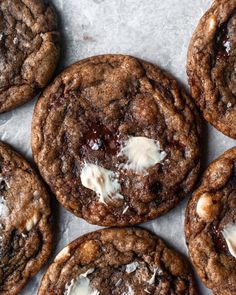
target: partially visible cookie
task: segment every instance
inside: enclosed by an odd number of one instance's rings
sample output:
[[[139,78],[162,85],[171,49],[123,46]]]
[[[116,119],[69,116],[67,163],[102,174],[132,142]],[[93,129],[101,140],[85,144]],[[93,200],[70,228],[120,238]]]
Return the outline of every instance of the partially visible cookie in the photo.
[[[195,267],[199,275],[208,288],[211,288],[216,295],[236,295],[236,147],[225,153],[209,166],[203,176],[201,184],[191,199],[187,207],[185,224],[186,238],[190,256]]]
[[[189,48],[188,54],[187,73],[189,77],[189,82],[191,89],[192,95],[202,112],[205,119],[220,131],[229,136],[236,139],[236,0],[218,0],[213,2],[212,6],[201,19],[199,24],[193,35]]]
[[[44,2],[44,0],[1,0],[0,3],[0,113],[8,111],[16,107],[33,98],[41,88],[45,87],[52,76],[57,64],[59,56],[59,34],[57,31],[57,20],[55,12],[51,5]]]
[[[200,148],[199,144],[200,122],[196,109],[191,100],[174,79],[157,67],[151,64],[133,57],[120,55],[104,55],[89,58],[72,65],[62,72],[44,92],[37,102],[33,116],[32,129],[32,147],[34,158],[42,175],[63,206],[78,216],[94,224],[110,226],[122,226],[140,223],[157,217],[173,208],[192,188],[197,178],[200,164]]]
[[[36,274],[49,257],[51,251],[52,245],[51,210],[50,208],[49,197],[43,184],[36,174],[25,160],[8,146],[0,142],[0,295],[12,295],[19,294],[20,291],[31,277]]]
[[[74,241],[66,247],[58,254],[46,273],[41,283],[38,295],[73,295],[77,294],[110,295],[132,294],[135,295],[162,294],[183,295],[197,295],[194,280],[187,263],[180,255],[166,246],[161,239],[151,234],[146,230],[135,228],[128,228],[124,229],[114,228],[112,229],[105,229],[87,234]]]

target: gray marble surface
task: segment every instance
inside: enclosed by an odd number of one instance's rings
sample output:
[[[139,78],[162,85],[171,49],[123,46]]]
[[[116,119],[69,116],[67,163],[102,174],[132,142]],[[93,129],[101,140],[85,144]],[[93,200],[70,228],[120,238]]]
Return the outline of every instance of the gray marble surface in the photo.
[[[192,33],[200,17],[210,5],[211,0],[105,0],[52,0],[60,16],[61,29],[63,33],[63,54],[61,58],[60,69],[76,61],[89,56],[106,53],[120,53],[133,55],[159,65],[171,73],[187,87],[187,82],[185,70],[187,47]],[[30,136],[31,120],[35,99],[21,107],[6,114],[0,115],[0,138],[9,143],[31,160]],[[184,212],[187,199],[169,213],[162,217],[142,225],[164,238],[170,245],[184,254],[186,253],[183,230]],[[83,234],[99,228],[91,225],[67,212],[59,206],[55,206],[54,211],[58,217],[58,230],[57,245],[52,257],[70,241]],[[203,163],[204,167],[224,151],[235,145],[235,141],[228,138],[218,132],[213,128],[206,124],[204,129],[203,152]],[[34,278],[20,294],[25,295],[32,295],[37,294],[37,289],[45,268]],[[202,295],[212,294],[212,293],[199,283]]]

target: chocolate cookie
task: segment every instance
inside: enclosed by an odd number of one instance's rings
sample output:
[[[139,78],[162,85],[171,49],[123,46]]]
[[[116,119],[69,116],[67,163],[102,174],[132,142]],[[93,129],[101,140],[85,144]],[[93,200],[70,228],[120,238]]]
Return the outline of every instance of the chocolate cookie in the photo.
[[[129,56],[115,55],[105,55],[86,59],[71,66],[61,73],[45,91],[39,99],[34,111],[32,129],[32,146],[34,157],[42,175],[63,206],[78,216],[82,217],[91,223],[102,225],[117,225],[121,226],[140,223],[154,218],[166,212],[175,206],[192,188],[198,175],[199,165],[199,123],[195,108],[186,94],[178,85],[176,81],[158,68],[148,63]]]
[[[57,22],[54,10],[49,4],[45,4],[43,0],[1,0],[0,3],[0,113],[8,111],[20,105],[33,98],[41,88],[45,87],[51,78],[57,64],[59,56],[59,45],[58,43],[59,35],[57,31]]]
[[[80,294],[107,295],[136,294],[140,295],[157,294],[182,294],[197,295],[193,278],[187,263],[180,255],[166,246],[162,240],[145,230],[136,228],[128,228],[124,229],[115,228],[111,229],[105,229],[88,234],[74,241],[66,247],[58,254],[46,273],[41,283],[38,295],[71,295]]]
[[[49,197],[41,181],[26,161],[19,155],[4,144],[0,142],[0,295],[11,295],[18,294],[30,277],[36,274],[49,257],[52,246],[51,211],[49,201]]]
[[[202,112],[205,119],[220,131],[229,136],[236,139],[236,49],[236,0],[218,0],[213,2],[212,6],[202,18],[192,38],[189,48],[188,56],[187,73],[189,77],[189,82],[191,89],[192,95]]]
[[[216,295],[236,295],[236,147],[225,153],[210,165],[203,176],[200,186],[194,194],[187,207],[185,224],[186,236],[190,256],[199,275],[208,288],[211,288]]]

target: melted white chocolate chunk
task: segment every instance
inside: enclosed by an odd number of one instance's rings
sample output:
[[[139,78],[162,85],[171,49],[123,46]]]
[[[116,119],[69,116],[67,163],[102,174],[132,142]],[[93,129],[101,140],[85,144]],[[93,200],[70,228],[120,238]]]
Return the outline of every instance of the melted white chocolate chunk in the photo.
[[[236,224],[232,223],[228,225],[223,229],[222,233],[226,241],[229,251],[230,252],[232,256],[236,258]]]
[[[33,216],[28,220],[27,221],[25,227],[27,231],[29,231],[37,224],[39,220],[39,216],[38,212],[35,212]]]
[[[219,205],[218,203],[214,203],[212,197],[209,193],[204,193],[199,199],[197,203],[196,211],[199,217],[202,219],[207,221],[213,219],[217,214],[219,209]]]
[[[97,290],[94,290],[90,285],[90,281],[88,277],[86,277],[94,271],[94,269],[90,269],[85,273],[80,275],[77,281],[72,280],[71,282],[66,284],[65,288],[64,295],[98,295],[101,293]]]
[[[125,169],[135,171],[136,173],[140,173],[146,169],[151,167],[158,163],[161,163],[167,155],[165,151],[161,151],[160,144],[158,141],[144,137],[130,137],[124,144],[118,156],[125,156],[128,158],[128,162],[124,166]]]
[[[71,253],[70,255],[70,249],[68,245],[67,247],[66,247],[61,251],[60,252],[56,257],[54,261],[57,262],[61,260],[61,259],[65,259],[70,257]]]
[[[119,199],[123,199],[123,197],[119,192],[121,188],[121,187],[116,176],[114,172],[97,165],[88,163],[85,163],[80,176],[82,185],[87,188],[93,190],[98,195],[99,199],[99,201],[105,203],[107,198],[108,199],[113,199],[111,198]]]
[[[208,212],[213,203],[210,195],[206,193],[204,193],[200,198],[198,201],[196,210],[199,217],[204,218],[206,218],[208,216]]]

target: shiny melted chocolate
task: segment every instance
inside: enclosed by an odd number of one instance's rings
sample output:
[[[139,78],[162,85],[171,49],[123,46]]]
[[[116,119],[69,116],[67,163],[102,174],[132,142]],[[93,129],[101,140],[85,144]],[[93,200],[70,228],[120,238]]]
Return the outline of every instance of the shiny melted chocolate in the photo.
[[[224,238],[222,233],[220,229],[219,228],[219,224],[215,223],[213,223],[212,228],[212,238],[218,252],[220,252],[227,253],[228,251],[227,245]]]
[[[215,44],[216,60],[225,59],[228,57],[231,51],[231,41],[230,39],[228,26],[230,22],[230,21],[235,15],[236,11],[234,11],[228,21],[224,23],[220,26],[218,30]]]
[[[118,152],[120,144],[119,145],[118,137],[117,133],[114,133],[109,129],[105,126],[98,123],[92,123],[90,126],[89,130],[84,136],[84,141],[87,148],[94,151],[105,150],[107,154],[108,153],[114,155],[116,155]]]

